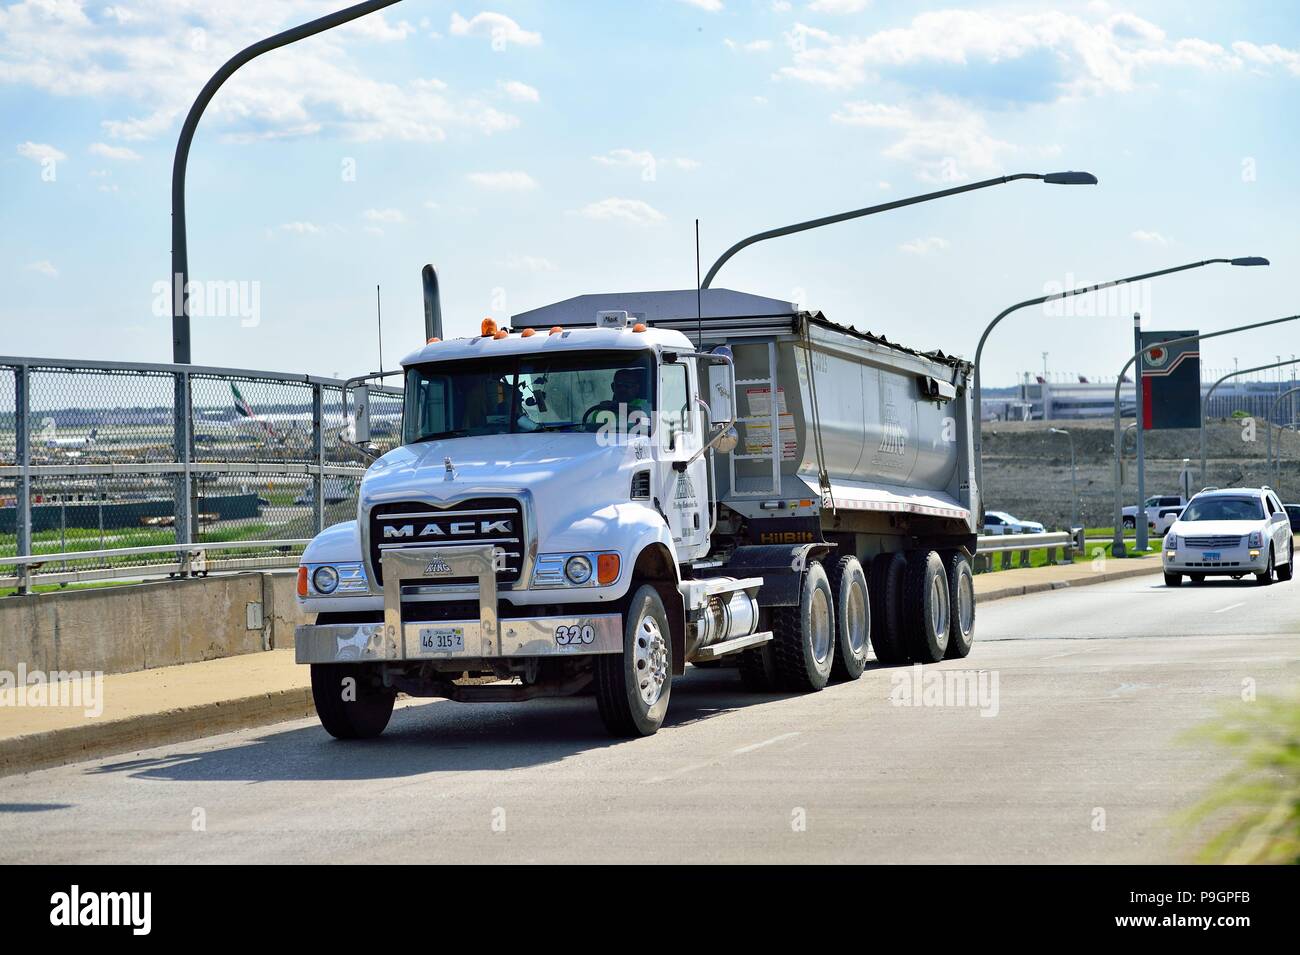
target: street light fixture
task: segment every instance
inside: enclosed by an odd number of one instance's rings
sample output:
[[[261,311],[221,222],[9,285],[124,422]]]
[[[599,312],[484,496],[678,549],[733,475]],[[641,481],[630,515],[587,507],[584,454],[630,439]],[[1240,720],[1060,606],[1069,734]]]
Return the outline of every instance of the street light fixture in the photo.
[[[777,228],[754,234],[736,243],[720,256],[709,269],[700,287],[704,289],[709,288],[720,268],[739,251],[758,242],[928,201],[1020,180],[1039,180],[1049,184],[1066,185],[1097,185],[1097,178],[1089,172],[1066,171],[1045,174],[1023,173],[989,179],[934,192],[910,197]]]
[[[1072,487],[1072,508],[1071,529],[1078,525],[1078,516],[1077,473],[1074,438],[1069,430],[1052,427],[1048,431],[1053,434],[1064,435],[1069,439],[1071,453]]]
[[[999,313],[986,327],[979,340],[974,359],[974,401],[977,421],[982,421],[981,360],[985,344],[992,330],[1005,318],[1012,313],[1021,309],[1108,288],[1198,268],[1213,264],[1227,264],[1235,266],[1266,266],[1270,264],[1266,258],[1255,256],[1232,258],[1218,258],[1200,261],[1055,293],[1026,300],[1011,306]],[[982,428],[977,426],[974,431],[975,441],[976,483],[981,490],[981,506],[982,502]]]

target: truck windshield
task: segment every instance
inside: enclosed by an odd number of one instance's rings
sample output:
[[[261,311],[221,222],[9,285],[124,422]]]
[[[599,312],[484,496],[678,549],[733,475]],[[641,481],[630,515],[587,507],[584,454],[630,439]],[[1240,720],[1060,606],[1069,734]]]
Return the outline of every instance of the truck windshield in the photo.
[[[420,365],[406,370],[404,443],[479,435],[538,432],[596,432],[605,429],[649,433],[653,399],[652,355],[648,350],[507,356]]]
[[[1246,498],[1210,497],[1202,500],[1193,501],[1185,510],[1181,516],[1181,521],[1245,521],[1262,519],[1265,515],[1259,499]]]

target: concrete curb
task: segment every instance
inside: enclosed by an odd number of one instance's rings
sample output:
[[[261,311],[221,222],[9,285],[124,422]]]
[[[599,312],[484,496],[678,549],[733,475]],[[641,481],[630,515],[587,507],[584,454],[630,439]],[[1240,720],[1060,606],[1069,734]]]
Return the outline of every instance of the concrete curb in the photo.
[[[1033,583],[1008,587],[984,593],[977,592],[976,597],[977,604],[990,601],[1066,588],[1084,586],[1163,572],[1162,564],[1157,562],[1153,565],[1094,574],[1074,580]]]
[[[264,725],[312,716],[315,712],[309,686],[246,697],[37,733],[0,740],[0,776],[29,772],[71,762],[108,756]]]

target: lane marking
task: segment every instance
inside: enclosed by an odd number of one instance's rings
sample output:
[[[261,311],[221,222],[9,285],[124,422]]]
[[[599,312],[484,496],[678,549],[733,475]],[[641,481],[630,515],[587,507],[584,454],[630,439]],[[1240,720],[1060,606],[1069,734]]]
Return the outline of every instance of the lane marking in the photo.
[[[1222,613],[1245,606],[1245,602],[1240,602],[1217,610],[1212,611],[1212,613],[1217,614]]]
[[[774,737],[770,739],[760,742],[737,748],[731,751],[733,755],[738,755],[748,753],[786,739],[800,735],[800,731],[794,731]]]

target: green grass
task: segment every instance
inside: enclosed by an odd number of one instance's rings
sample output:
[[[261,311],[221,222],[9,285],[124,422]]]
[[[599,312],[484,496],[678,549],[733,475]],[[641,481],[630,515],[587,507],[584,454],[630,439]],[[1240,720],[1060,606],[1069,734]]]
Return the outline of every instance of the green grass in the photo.
[[[74,582],[63,584],[48,584],[36,585],[29,588],[29,593],[52,593],[67,590],[81,590],[100,589],[133,585],[137,581],[123,580],[116,580],[112,581]],[[17,595],[17,588],[0,588],[0,598],[8,597]]]
[[[1188,735],[1187,741],[1207,742],[1237,758],[1239,766],[1219,781],[1202,801],[1179,817],[1186,832],[1208,825],[1215,833],[1200,847],[1199,861],[1213,863],[1300,864],[1300,696],[1287,699],[1273,698],[1235,704],[1212,723]]]

